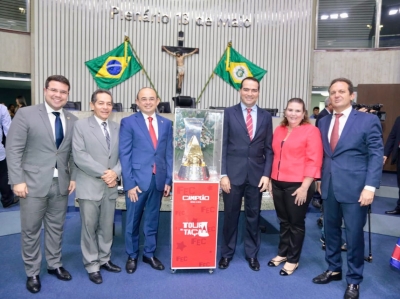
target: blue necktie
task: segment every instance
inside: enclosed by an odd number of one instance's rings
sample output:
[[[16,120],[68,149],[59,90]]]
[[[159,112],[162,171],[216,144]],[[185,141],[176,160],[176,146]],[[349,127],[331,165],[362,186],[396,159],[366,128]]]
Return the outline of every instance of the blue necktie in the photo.
[[[56,117],[55,122],[55,142],[57,149],[58,149],[63,140],[64,136],[63,132],[63,128],[60,116],[60,112],[52,112],[55,116]]]

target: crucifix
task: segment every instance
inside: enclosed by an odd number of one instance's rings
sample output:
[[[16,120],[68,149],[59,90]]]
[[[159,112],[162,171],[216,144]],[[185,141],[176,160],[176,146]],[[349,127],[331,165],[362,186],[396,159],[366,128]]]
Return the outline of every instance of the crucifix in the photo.
[[[177,69],[176,73],[177,75],[176,88],[176,92],[179,96],[180,95],[182,90],[182,85],[185,73],[184,58],[199,52],[199,48],[191,48],[183,47],[184,36],[184,32],[179,30],[178,35],[178,45],[177,47],[169,46],[162,46],[162,51],[164,51],[170,55],[175,57],[176,59]]]

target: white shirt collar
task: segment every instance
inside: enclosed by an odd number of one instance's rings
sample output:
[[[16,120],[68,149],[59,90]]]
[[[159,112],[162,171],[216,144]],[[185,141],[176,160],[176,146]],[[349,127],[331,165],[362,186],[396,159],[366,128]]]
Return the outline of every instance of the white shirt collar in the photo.
[[[347,108],[341,112],[347,119],[349,116],[349,115],[353,109],[351,105],[350,107]],[[334,114],[338,113],[334,110],[333,113]]]
[[[105,122],[107,123],[107,127],[108,125],[108,119],[104,121],[99,118],[95,115],[93,115],[95,119],[100,126],[102,126],[102,123]]]
[[[53,112],[59,112],[61,116],[62,115],[63,116],[64,115],[62,107],[60,110],[54,110],[46,101],[44,102],[47,114],[49,114]]]

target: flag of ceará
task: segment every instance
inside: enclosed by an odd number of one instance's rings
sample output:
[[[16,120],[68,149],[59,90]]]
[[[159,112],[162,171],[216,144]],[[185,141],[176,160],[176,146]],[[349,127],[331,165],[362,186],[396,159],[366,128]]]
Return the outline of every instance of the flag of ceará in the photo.
[[[254,77],[260,81],[267,72],[267,71],[254,64],[239,53],[230,46],[228,46],[224,54],[219,63],[214,70],[214,73],[220,77],[229,84],[237,90],[239,91],[242,80],[247,77]]]
[[[141,66],[136,60],[129,46],[128,41],[124,41],[121,45],[107,53],[91,60],[85,62],[85,63],[97,84],[100,88],[109,89],[121,83],[134,75],[143,68]]]

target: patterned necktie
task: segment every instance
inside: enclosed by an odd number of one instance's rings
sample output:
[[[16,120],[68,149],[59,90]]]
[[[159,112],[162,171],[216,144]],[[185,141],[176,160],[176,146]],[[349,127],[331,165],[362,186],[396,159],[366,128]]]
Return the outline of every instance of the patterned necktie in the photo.
[[[330,140],[330,144],[332,152],[334,151],[339,139],[339,118],[344,114],[342,113],[336,113],[335,116],[335,120],[333,128],[331,134]]]
[[[149,125],[149,130],[150,136],[155,150],[157,146],[157,139],[155,131],[153,126],[152,123],[153,118],[152,117],[148,117]],[[156,171],[156,166],[154,163],[153,168],[153,172],[155,175]]]
[[[109,152],[110,150],[110,136],[107,130],[107,124],[106,122],[102,122],[102,124],[104,131],[105,136],[108,148]]]
[[[247,110],[246,125],[250,139],[251,141],[253,138],[253,122],[251,114],[252,108],[246,108]]]
[[[55,116],[56,117],[55,122],[55,142],[57,149],[58,149],[62,142],[64,137],[63,128],[60,116],[60,112],[52,112]]]

